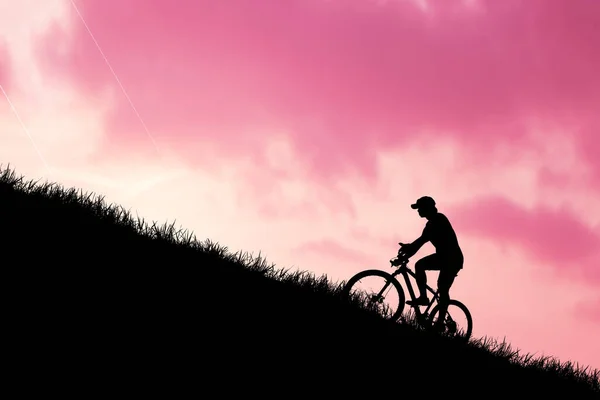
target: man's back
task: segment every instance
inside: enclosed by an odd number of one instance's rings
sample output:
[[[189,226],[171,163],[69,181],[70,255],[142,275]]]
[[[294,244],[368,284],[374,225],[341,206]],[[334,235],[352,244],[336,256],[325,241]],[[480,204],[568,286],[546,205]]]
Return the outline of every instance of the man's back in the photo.
[[[463,257],[462,251],[459,245],[456,234],[448,218],[443,214],[439,212],[430,217],[424,229],[424,235],[432,244],[436,248],[436,252],[441,255],[456,256]]]

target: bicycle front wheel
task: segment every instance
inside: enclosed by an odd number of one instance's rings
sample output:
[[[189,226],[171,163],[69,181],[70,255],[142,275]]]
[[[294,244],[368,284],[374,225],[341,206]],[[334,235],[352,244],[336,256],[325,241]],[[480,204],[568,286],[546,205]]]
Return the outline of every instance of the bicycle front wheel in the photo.
[[[369,309],[377,312],[385,318],[394,321],[398,319],[402,314],[405,303],[405,295],[402,287],[398,281],[390,274],[380,270],[365,270],[357,274],[350,278],[344,287],[342,295],[349,299],[352,296],[357,296],[359,301]]]

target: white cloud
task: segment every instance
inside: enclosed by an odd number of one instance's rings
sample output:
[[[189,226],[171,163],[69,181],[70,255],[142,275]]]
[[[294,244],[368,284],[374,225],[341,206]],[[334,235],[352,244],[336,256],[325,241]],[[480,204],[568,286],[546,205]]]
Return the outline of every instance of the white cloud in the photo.
[[[6,44],[16,74],[14,78],[22,91],[28,94],[31,102],[44,97],[44,93],[41,83],[42,77],[35,61],[34,48],[36,38],[52,26],[56,24],[67,28],[69,21],[68,17],[69,2],[64,0],[21,0],[17,1],[7,0],[0,0],[0,40]]]

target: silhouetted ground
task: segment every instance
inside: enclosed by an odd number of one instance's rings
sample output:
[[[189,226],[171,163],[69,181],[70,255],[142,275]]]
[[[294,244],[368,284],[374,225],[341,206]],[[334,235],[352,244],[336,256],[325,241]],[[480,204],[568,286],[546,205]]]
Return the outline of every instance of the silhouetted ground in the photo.
[[[600,398],[599,371],[582,370],[570,363],[521,356],[506,344],[478,338],[467,344],[419,331],[410,324],[390,323],[360,305],[339,300],[339,284],[302,272],[286,271],[243,253],[233,253],[209,241],[199,242],[188,231],[179,231],[172,225],[145,224],[120,207],[106,204],[102,197],[53,184],[26,181],[9,168],[0,170],[0,228],[4,295],[4,359],[9,371],[3,378],[24,396],[32,392],[84,398],[102,394],[114,397],[142,395],[205,395],[211,398],[246,397],[376,397],[388,394],[397,397],[416,395],[426,399],[436,396],[489,398],[501,396],[546,398],[566,395],[570,399]]]

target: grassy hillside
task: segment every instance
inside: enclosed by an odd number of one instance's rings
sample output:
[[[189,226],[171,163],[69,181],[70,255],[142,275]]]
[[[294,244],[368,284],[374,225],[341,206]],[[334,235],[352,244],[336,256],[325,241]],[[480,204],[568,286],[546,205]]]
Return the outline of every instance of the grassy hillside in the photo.
[[[416,330],[412,325],[388,322],[359,304],[340,301],[340,285],[308,273],[281,269],[242,252],[233,253],[209,240],[198,242],[190,232],[178,230],[173,224],[148,224],[118,206],[106,204],[102,197],[48,183],[27,181],[8,167],[0,171],[0,218],[5,320],[4,360],[10,371],[4,378],[25,396],[32,391],[82,398],[100,394],[116,396],[163,394],[171,396],[182,393],[219,398],[256,395],[263,397],[352,397],[415,394],[427,399],[437,395],[478,397],[517,396],[567,396],[572,399],[600,398],[599,371],[582,370],[571,364],[552,359],[533,359],[514,350],[507,344],[478,338],[465,343]]]

